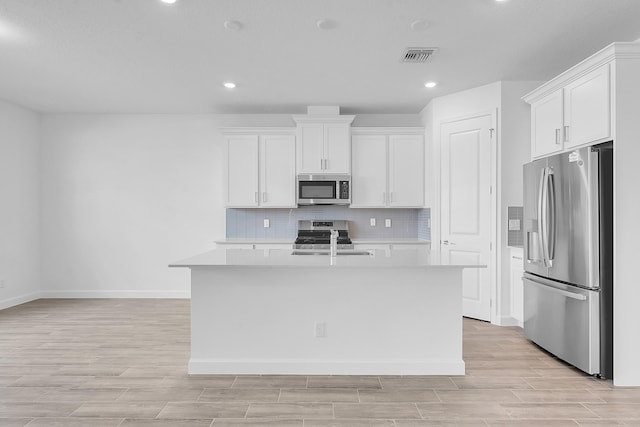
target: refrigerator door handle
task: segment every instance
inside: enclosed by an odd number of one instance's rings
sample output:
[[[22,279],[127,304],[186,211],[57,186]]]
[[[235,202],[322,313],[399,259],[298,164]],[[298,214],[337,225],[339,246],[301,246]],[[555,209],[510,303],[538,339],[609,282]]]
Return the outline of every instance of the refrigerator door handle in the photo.
[[[546,166],[542,171],[539,189],[538,212],[538,230],[540,246],[542,253],[543,263],[545,267],[550,267],[548,249],[548,169]]]
[[[548,227],[547,232],[548,245],[547,250],[547,255],[549,266],[550,268],[555,257],[556,235],[556,205],[554,172],[552,168],[549,168],[547,175],[547,186],[548,210],[551,212],[550,217],[550,221],[547,221],[546,226]]]
[[[538,246],[542,252],[543,244],[542,233],[543,229],[542,218],[542,205],[543,193],[544,177],[546,172],[546,168],[542,168],[540,175],[540,180],[538,188],[537,209],[537,228]],[[542,259],[543,264],[546,268],[546,260],[543,252]]]
[[[548,291],[573,299],[583,301],[587,300],[587,296],[585,295],[572,292],[560,289],[543,284],[537,282],[526,277],[523,277],[523,280],[526,280],[530,284],[543,288]]]

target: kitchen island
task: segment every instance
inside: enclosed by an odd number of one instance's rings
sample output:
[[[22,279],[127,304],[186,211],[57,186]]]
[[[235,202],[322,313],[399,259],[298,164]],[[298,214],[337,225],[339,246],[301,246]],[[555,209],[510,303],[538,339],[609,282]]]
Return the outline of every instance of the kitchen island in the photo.
[[[438,255],[424,250],[373,250],[367,255],[292,255],[290,250],[218,249],[171,264],[171,267],[187,267],[191,269],[191,356],[188,369],[190,374],[291,374],[464,375],[465,367],[462,357],[462,272],[464,268],[481,268],[481,265],[451,265],[440,261]]]

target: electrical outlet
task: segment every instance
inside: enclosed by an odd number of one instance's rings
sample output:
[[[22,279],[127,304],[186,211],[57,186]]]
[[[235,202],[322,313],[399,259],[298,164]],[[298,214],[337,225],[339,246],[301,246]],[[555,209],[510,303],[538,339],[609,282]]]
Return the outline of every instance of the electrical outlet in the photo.
[[[508,222],[508,230],[511,231],[520,231],[521,227],[520,226],[520,220],[518,219],[510,219]]]
[[[385,219],[385,226],[386,228],[390,228],[391,226],[391,219]]]
[[[268,219],[264,219],[263,222],[263,227],[265,228],[269,228],[270,226],[270,220]]]
[[[375,227],[376,225],[376,218],[370,218],[370,226]]]
[[[318,338],[322,338],[326,337],[326,323],[324,322],[316,322],[315,325],[315,337]]]

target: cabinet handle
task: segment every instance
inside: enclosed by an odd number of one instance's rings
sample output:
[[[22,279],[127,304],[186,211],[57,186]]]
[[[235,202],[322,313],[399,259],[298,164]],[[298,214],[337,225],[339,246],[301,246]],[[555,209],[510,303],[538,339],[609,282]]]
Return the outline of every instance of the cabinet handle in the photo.
[[[567,125],[568,126],[564,126],[564,142],[568,142],[569,140],[569,126]]]
[[[267,201],[267,197],[266,194],[268,193],[264,192],[262,194],[262,201],[265,202]]]
[[[394,192],[390,192],[389,195],[389,202],[392,203],[393,203],[393,196]]]
[[[555,142],[556,144],[560,144],[561,140],[560,135],[561,129],[556,129],[555,132],[555,138],[556,138]]]
[[[513,259],[521,260],[524,258],[517,256],[512,256]]]
[[[257,203],[259,202],[258,196],[258,192],[256,191],[254,194],[254,202]]]
[[[320,169],[323,170],[324,168],[324,159],[320,159]]]
[[[386,192],[381,193],[383,194],[383,199],[382,197],[383,201],[383,204],[386,204]]]
[[[323,160],[325,161],[325,170],[328,170],[329,168],[328,163],[328,159]]]

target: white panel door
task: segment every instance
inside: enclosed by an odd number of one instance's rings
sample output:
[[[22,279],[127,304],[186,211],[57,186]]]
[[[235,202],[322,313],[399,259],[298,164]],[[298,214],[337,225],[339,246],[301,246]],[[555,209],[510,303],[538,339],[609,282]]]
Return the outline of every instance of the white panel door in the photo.
[[[323,172],[324,164],[324,124],[302,124],[297,126],[297,173],[319,173]]]
[[[563,91],[561,89],[530,105],[531,109],[532,157],[538,157],[561,151],[563,149],[562,140],[563,116]]]
[[[491,144],[490,129],[492,125],[492,118],[488,115],[443,124],[441,128],[441,252],[444,260],[456,263],[478,263],[491,265]],[[489,321],[491,317],[491,300],[490,267],[482,269],[465,269],[463,273],[463,316]]]
[[[389,206],[394,207],[424,207],[424,145],[422,135],[390,135],[388,140],[389,166]]]
[[[611,136],[611,114],[609,68],[609,64],[606,64],[566,86],[564,90],[564,131],[565,149],[600,140],[605,140]]]
[[[258,135],[235,135],[226,137],[227,155],[227,207],[254,207],[258,206],[258,178],[259,162]]]
[[[352,139],[352,194],[351,207],[386,207],[387,181],[387,148],[385,135],[354,135]]]
[[[295,137],[292,135],[266,135],[261,137],[260,146],[260,205],[264,207],[296,207],[295,198],[295,187],[296,183],[295,166]]]
[[[329,173],[341,173],[348,174],[350,170],[351,161],[350,157],[351,153],[350,144],[350,124],[338,123],[334,124],[324,124],[325,150],[324,155],[325,161],[324,168],[324,172]]]

